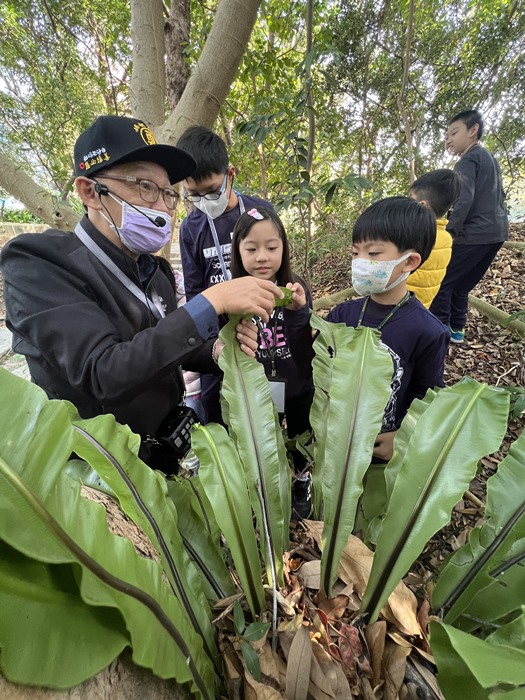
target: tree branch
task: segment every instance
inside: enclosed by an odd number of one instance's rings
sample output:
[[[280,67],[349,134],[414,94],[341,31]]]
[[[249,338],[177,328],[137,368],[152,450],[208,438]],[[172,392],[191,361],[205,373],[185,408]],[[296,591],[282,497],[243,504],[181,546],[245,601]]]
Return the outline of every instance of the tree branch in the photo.
[[[22,165],[16,164],[5,155],[0,152],[0,187],[8,192],[24,204],[30,212],[54,228],[69,231],[73,230],[80,217],[76,211],[67,205],[57,202],[55,197],[38,185],[25,173]]]
[[[176,143],[177,139],[187,127],[198,124],[212,128],[240,65],[254,25],[261,0],[221,0],[217,8],[214,21],[208,37],[194,71],[178,104],[163,126],[156,130],[157,139],[166,143]]]

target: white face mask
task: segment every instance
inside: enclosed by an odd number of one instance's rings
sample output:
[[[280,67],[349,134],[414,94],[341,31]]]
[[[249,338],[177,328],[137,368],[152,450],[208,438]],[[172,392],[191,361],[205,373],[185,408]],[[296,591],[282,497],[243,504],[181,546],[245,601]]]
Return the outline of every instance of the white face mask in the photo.
[[[228,176],[226,173],[220,192],[219,198],[214,200],[209,200],[202,197],[199,201],[194,203],[195,207],[211,218],[215,219],[222,215],[226,209],[229,201],[228,184]]]
[[[390,286],[388,283],[395,267],[410,256],[412,252],[408,252],[396,260],[382,261],[364,258],[356,258],[352,260],[352,286],[359,295],[364,296],[375,294],[380,294],[384,292],[389,291],[408,278],[410,272],[402,273]]]

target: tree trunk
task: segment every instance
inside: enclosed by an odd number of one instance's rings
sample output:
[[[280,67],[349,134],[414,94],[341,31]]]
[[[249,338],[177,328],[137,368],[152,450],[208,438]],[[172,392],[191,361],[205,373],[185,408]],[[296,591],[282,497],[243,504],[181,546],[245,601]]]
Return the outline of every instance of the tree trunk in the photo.
[[[80,217],[72,208],[55,200],[52,195],[37,184],[25,173],[22,166],[16,164],[0,152],[0,187],[8,192],[14,197],[23,203],[31,213],[55,228],[62,230],[73,230]]]
[[[308,116],[308,135],[307,170],[310,183],[311,182],[315,144],[316,128],[312,89],[311,60],[308,59],[313,47],[313,0],[307,0],[306,7],[306,64],[305,79],[307,86],[307,96],[306,105]],[[313,199],[308,204],[306,236],[306,255],[308,258],[308,249],[312,241],[313,235]]]
[[[408,25],[407,28],[407,36],[404,60],[402,83],[397,99],[397,103],[401,119],[403,124],[408,153],[409,167],[409,179],[411,185],[416,180],[415,170],[415,164],[412,133],[408,113],[404,104],[409,73],[411,48],[413,33],[415,0],[410,0]]]
[[[156,130],[157,140],[168,143],[174,143],[187,127],[194,125],[201,125],[212,128],[236,74],[247,46],[260,4],[260,0],[221,0],[218,5],[214,22],[200,57],[177,107],[162,127]]]
[[[234,79],[241,62],[257,17],[260,0],[221,0],[208,38],[192,75],[177,106],[163,126],[164,119],[165,75],[164,54],[165,50],[163,8],[162,0],[131,0],[133,56],[133,70],[130,89],[130,103],[133,116],[143,119],[152,126],[159,142],[174,143],[188,126],[198,124],[212,127]],[[53,227],[71,231],[81,217],[68,205],[54,203],[52,196],[35,183],[23,171],[23,166],[18,165],[0,153],[0,186],[24,204],[29,211]]]
[[[163,6],[162,0],[131,0],[131,37],[133,49],[133,67],[129,92],[131,112],[133,116],[143,119],[150,127],[161,125],[164,121],[165,115],[164,103],[165,93],[165,73],[164,60],[165,48]]]
[[[179,102],[186,87],[190,74],[188,65],[184,59],[184,47],[188,44],[190,36],[190,0],[173,0],[165,28],[166,54],[166,93],[168,104],[171,110],[175,109]]]

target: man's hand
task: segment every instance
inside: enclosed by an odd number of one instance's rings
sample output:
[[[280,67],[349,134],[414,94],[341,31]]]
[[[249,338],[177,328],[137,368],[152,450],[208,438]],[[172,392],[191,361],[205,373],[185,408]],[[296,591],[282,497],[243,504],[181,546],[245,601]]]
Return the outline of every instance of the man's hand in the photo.
[[[288,283],[285,288],[292,290],[293,294],[292,303],[286,307],[287,309],[298,310],[304,307],[307,303],[306,293],[303,287],[300,283],[296,282],[297,283]]]
[[[374,445],[373,456],[389,461],[393,454],[393,442],[397,431],[381,433],[376,437]]]
[[[248,276],[217,284],[201,292],[213,306],[218,315],[223,313],[245,315],[258,315],[264,322],[268,322],[275,303],[276,296],[283,299],[283,294],[274,283],[268,280],[262,280]]]

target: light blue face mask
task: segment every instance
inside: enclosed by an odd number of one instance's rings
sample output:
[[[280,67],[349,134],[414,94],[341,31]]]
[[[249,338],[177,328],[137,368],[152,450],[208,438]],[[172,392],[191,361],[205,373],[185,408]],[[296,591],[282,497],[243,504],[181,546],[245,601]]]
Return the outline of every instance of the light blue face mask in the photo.
[[[373,294],[380,294],[389,291],[408,278],[410,272],[403,273],[390,286],[388,283],[395,267],[410,256],[412,251],[401,256],[399,259],[393,260],[382,261],[365,258],[354,258],[352,261],[352,286],[357,293],[362,296],[367,296]]]

